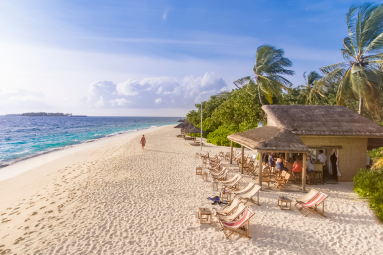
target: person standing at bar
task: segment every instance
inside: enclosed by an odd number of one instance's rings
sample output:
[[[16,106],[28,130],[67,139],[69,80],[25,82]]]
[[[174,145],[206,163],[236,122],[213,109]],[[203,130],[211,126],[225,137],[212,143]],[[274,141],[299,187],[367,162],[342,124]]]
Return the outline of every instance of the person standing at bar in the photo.
[[[319,162],[323,163],[323,173],[325,176],[323,177],[327,177],[328,173],[327,175],[327,171],[325,171],[326,169],[326,163],[327,157],[323,152],[323,150],[319,150],[320,155],[319,153],[318,158]]]

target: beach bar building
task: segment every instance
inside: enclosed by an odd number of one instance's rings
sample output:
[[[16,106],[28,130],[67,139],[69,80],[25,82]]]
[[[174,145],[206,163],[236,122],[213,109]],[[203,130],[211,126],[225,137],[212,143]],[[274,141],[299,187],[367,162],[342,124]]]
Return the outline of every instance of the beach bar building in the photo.
[[[267,115],[267,126],[261,127],[247,131],[233,134],[228,136],[232,143],[234,142],[242,146],[242,152],[245,147],[252,150],[256,150],[260,153],[273,152],[285,153],[287,159],[294,153],[302,154],[303,162],[303,169],[306,169],[306,158],[308,154],[315,162],[321,149],[327,157],[326,170],[330,176],[336,176],[336,181],[352,181],[357,172],[361,168],[365,168],[367,164],[367,149],[383,147],[383,127],[343,106],[291,105],[267,105],[262,107]],[[302,189],[305,190],[306,183],[305,171],[302,171]],[[260,177],[262,173],[262,163],[260,166]],[[261,163],[262,157],[259,157]]]

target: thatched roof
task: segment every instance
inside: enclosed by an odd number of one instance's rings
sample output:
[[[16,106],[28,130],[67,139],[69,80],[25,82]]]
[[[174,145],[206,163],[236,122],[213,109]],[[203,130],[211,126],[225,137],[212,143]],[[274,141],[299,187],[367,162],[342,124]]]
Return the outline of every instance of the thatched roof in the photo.
[[[345,107],[341,106],[294,105],[266,105],[261,108],[266,112],[268,119],[268,125],[275,126],[279,128],[291,130],[294,134],[301,135],[320,135],[341,136],[383,136],[383,127],[376,124],[367,118],[360,115]]]
[[[194,127],[191,129],[186,129],[186,132],[189,133],[201,133],[201,129],[197,128],[198,127]],[[202,130],[202,133],[207,133],[207,132]]]
[[[281,129],[277,127],[269,126],[265,126],[239,133],[236,133],[228,136],[228,139],[233,141],[246,147],[253,150],[272,151],[295,152],[306,152],[310,149],[302,142],[298,136],[294,134],[290,131],[286,129]]]
[[[175,126],[174,128],[190,129],[194,127],[192,124],[186,121],[184,122],[183,122]]]
[[[181,119],[176,122],[181,122],[181,123],[185,121],[185,119]]]

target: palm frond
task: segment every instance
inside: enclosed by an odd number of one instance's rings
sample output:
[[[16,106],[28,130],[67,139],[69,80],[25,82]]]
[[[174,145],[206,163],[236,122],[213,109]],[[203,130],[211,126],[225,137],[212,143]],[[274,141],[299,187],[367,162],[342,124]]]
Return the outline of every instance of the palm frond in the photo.
[[[366,7],[363,13],[363,30],[361,34],[360,40],[360,44],[364,49],[364,54],[373,51],[378,50],[382,48],[382,40],[380,36],[383,32],[383,5],[370,4],[365,6]]]
[[[339,89],[338,89],[336,97],[337,105],[344,105],[345,103],[345,99],[353,97],[354,95],[352,88],[352,73],[351,68],[350,68],[346,70],[339,84]]]
[[[251,81],[252,77],[253,76],[247,76],[242,78],[241,78],[233,82],[235,86],[239,88],[246,85]]]
[[[376,160],[376,161],[372,167],[373,169],[382,168],[383,168],[383,157],[380,157],[380,158]]]
[[[335,70],[342,68],[343,68],[348,64],[344,62],[342,62],[334,64],[319,68],[323,74],[327,75],[328,74],[334,71]]]
[[[355,19],[355,14],[358,8],[358,7],[355,6],[353,4],[346,15],[346,19],[348,28],[348,36],[350,39],[349,46],[350,44],[350,50],[352,50],[356,56],[357,53],[356,46],[357,45],[356,40],[356,28],[355,23],[356,17]]]

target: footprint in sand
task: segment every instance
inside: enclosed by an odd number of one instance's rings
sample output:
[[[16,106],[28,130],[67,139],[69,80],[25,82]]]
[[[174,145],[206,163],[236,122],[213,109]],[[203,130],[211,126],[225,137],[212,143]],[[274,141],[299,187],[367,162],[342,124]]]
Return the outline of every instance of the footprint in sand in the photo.
[[[32,213],[32,216],[37,214],[39,212],[36,211]]]

